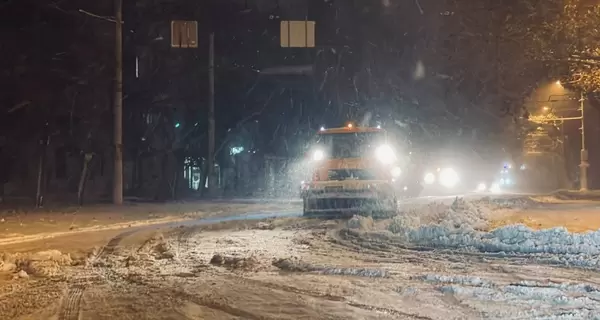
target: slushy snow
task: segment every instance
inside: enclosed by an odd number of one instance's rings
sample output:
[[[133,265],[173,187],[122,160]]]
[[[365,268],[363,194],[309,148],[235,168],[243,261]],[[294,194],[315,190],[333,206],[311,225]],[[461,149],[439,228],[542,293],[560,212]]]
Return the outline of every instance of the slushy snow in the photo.
[[[589,232],[580,234],[568,232],[566,228],[562,227],[536,231],[522,225],[512,225],[499,228],[488,232],[484,231],[489,219],[491,211],[480,203],[469,203],[458,200],[452,206],[444,208],[438,208],[432,212],[403,214],[395,217],[389,227],[390,231],[398,235],[411,245],[448,249],[474,250],[478,252],[532,255],[546,262],[572,266],[600,269],[600,231]]]
[[[502,319],[600,319],[600,288],[584,283],[549,283],[534,281],[522,281],[515,283],[497,283],[491,280],[473,276],[426,274],[415,279],[434,285],[440,293],[453,296],[461,301],[461,305],[467,306],[480,314],[482,318]]]

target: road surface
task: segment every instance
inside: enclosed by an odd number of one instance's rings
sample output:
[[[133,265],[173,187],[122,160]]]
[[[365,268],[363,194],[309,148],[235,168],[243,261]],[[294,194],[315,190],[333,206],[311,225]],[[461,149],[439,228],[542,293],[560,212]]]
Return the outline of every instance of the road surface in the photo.
[[[508,318],[547,319],[562,318],[585,319],[600,313],[600,303],[596,296],[600,290],[600,278],[594,270],[600,269],[600,245],[593,242],[593,237],[583,239],[584,247],[569,237],[562,246],[561,238],[572,236],[564,232],[546,234],[510,227],[488,232],[489,224],[500,216],[506,219],[527,212],[558,212],[565,209],[581,212],[593,209],[592,204],[568,204],[559,209],[550,204],[533,204],[529,202],[477,201],[481,196],[468,195],[466,201],[457,201],[455,196],[411,199],[400,202],[401,213],[396,217],[375,221],[369,218],[337,219],[303,219],[298,208],[266,210],[117,230],[108,230],[66,235],[36,242],[14,243],[0,247],[3,251],[0,276],[0,319],[302,319],[455,319]]]

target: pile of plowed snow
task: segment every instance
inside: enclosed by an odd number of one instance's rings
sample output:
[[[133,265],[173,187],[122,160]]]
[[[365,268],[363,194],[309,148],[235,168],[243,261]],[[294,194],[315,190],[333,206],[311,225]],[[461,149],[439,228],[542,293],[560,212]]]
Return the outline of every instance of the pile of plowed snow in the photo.
[[[69,254],[64,254],[57,250],[49,250],[32,253],[24,253],[10,254],[8,253],[0,254],[0,272],[7,272],[16,273],[15,275],[24,278],[25,276],[32,275],[40,277],[53,277],[62,275],[63,267],[71,265],[75,263]]]
[[[600,268],[600,230],[581,234],[571,233],[563,227],[537,231],[531,229],[523,225],[509,225],[490,231],[486,231],[490,216],[499,208],[487,202],[466,202],[459,199],[451,206],[437,205],[431,205],[425,210],[404,213],[394,217],[387,227],[388,230],[411,245],[439,248],[469,250],[492,253],[521,254],[534,254],[550,262],[585,267]]]
[[[496,211],[500,209],[498,205],[485,201],[468,202],[457,198],[450,206],[443,203],[431,203],[426,206],[404,212],[394,217],[389,227],[390,231],[397,233],[427,225],[446,227],[450,229],[485,230],[492,215]]]
[[[565,282],[561,283],[527,280],[516,282],[509,282],[472,276],[428,274],[413,278],[436,286],[439,292],[446,294],[450,294],[460,300],[461,305],[480,312],[486,318],[501,319],[597,319],[600,311],[600,304],[598,297],[600,290],[597,286],[586,283],[576,282]],[[424,291],[418,291],[418,295],[422,297],[431,293]]]

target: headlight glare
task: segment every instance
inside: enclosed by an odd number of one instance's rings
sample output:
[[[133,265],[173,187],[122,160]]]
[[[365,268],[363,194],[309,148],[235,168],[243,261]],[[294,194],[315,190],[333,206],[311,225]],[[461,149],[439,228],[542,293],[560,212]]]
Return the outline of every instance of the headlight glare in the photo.
[[[324,152],[321,150],[315,150],[313,154],[312,159],[315,161],[320,161],[324,159]]]
[[[394,152],[390,146],[386,145],[382,145],[376,149],[376,156],[381,162],[385,164],[389,164],[393,163],[396,159]]]
[[[486,184],[484,183],[479,183],[476,190],[479,192],[484,192],[487,188]]]
[[[399,177],[401,175],[402,171],[399,167],[394,167],[391,171],[391,175],[395,178]]]
[[[426,173],[424,177],[424,182],[427,184],[433,184],[435,181],[435,175],[432,173]]]
[[[439,180],[440,178],[440,184],[441,184],[445,187],[451,188],[457,185],[459,181],[459,179],[458,175],[456,171],[450,168],[445,168],[440,171]]]

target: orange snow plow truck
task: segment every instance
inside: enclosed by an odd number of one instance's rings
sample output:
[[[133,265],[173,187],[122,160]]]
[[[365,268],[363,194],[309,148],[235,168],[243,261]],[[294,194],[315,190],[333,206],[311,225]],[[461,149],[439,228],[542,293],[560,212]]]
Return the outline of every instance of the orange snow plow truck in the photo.
[[[312,175],[309,181],[303,181],[301,188],[301,195],[303,199],[303,215],[336,214],[365,214],[369,215],[395,212],[397,205],[394,181],[401,174],[401,170],[398,166],[395,151],[388,143],[387,135],[384,129],[368,127],[357,127],[350,123],[346,127],[327,129],[323,128],[318,132],[316,142],[309,151],[307,159]]]

